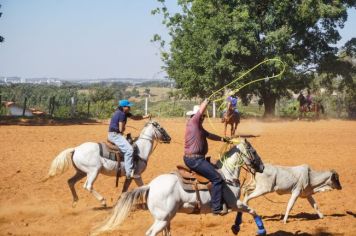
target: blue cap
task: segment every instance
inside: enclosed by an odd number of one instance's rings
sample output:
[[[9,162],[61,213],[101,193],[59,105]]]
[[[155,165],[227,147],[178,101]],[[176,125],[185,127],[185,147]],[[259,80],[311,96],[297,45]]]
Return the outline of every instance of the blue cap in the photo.
[[[118,104],[120,107],[130,107],[134,104],[132,103],[131,103],[127,100],[120,100]]]

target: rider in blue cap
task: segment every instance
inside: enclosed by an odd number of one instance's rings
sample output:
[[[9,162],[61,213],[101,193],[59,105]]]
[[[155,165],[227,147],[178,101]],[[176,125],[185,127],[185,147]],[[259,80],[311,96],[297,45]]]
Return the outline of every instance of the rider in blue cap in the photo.
[[[112,142],[116,144],[124,155],[124,162],[126,177],[128,179],[134,177],[133,153],[133,149],[131,145],[124,136],[124,133],[127,121],[127,117],[132,118],[130,119],[139,120],[151,117],[150,115],[142,116],[135,116],[130,113],[130,109],[133,104],[127,100],[119,100],[118,107],[114,113],[111,119],[109,129],[108,139]]]

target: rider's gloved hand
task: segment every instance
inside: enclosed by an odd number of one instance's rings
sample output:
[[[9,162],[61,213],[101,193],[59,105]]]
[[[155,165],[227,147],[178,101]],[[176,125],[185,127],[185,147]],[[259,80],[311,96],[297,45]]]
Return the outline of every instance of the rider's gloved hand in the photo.
[[[231,140],[231,138],[227,137],[223,137],[222,136],[221,141],[228,143],[232,143]]]

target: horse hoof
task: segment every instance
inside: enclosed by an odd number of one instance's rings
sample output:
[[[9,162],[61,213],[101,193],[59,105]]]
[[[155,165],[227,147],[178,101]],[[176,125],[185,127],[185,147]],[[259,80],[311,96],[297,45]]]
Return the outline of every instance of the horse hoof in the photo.
[[[262,236],[266,235],[266,230],[264,229],[258,229],[257,234],[257,235]]]
[[[73,201],[75,202],[72,202],[72,208],[75,208],[77,204],[77,201]]]
[[[239,233],[240,229],[241,228],[237,225],[232,225],[231,229],[234,235],[237,235]]]

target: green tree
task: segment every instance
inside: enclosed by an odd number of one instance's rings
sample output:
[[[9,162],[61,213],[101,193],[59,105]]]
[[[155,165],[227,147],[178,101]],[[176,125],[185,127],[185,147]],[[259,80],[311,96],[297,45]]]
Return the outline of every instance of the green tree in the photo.
[[[136,98],[140,96],[139,91],[137,88],[138,87],[134,87],[131,92],[131,96],[136,97]]]
[[[106,113],[105,108],[104,110],[106,104],[110,101],[114,99],[115,91],[115,90],[109,87],[105,87],[101,86],[99,87],[91,88],[89,91],[89,96],[91,100],[95,103],[99,103],[100,105],[99,111],[97,112],[97,116],[102,116]]]
[[[165,43],[158,34],[154,36],[153,41],[158,41],[162,47],[162,58],[165,63],[165,69],[170,77],[176,81],[178,88],[182,88],[184,93],[190,97],[198,96],[207,97],[213,92],[237,78],[244,72],[260,62],[270,58],[278,58],[287,64],[287,69],[282,78],[252,84],[240,91],[240,96],[245,97],[250,94],[254,94],[262,98],[265,109],[265,115],[274,115],[276,101],[282,97],[288,96],[290,90],[297,91],[302,88],[307,87],[315,72],[322,73],[323,69],[323,62],[336,55],[338,49],[330,45],[336,43],[340,38],[337,26],[342,28],[347,18],[347,7],[355,7],[356,0],[322,1],[307,0],[299,1],[280,0],[264,1],[218,0],[180,0],[181,12],[170,14],[163,0],[158,0],[162,5],[152,11],[152,14],[162,13],[163,17],[163,23],[167,28],[172,39],[170,45],[169,51],[164,50]],[[248,75],[247,81],[278,73],[280,69],[275,63],[261,67]]]
[[[150,96],[150,88],[148,88],[146,87],[144,91],[144,95],[145,94],[148,96]]]

